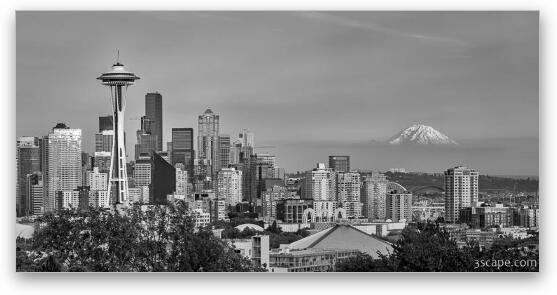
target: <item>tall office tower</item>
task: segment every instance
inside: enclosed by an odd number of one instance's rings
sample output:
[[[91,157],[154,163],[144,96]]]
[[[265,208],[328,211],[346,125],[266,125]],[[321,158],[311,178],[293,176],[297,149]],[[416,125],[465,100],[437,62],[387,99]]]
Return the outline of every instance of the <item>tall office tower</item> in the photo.
[[[111,115],[107,115],[109,116],[100,116],[99,119],[99,131],[97,132],[102,133],[103,131],[112,130],[113,130],[113,116]]]
[[[171,162],[174,167],[178,164],[183,164],[185,172],[187,170],[189,178],[193,177],[194,167],[194,145],[193,128],[172,128],[172,138],[171,151],[169,150],[168,152],[171,156]]]
[[[229,154],[230,164],[232,165],[239,164],[241,155],[242,145],[240,141],[238,140],[235,141],[235,142],[231,144],[230,149],[230,156]]]
[[[447,170],[444,174],[445,176],[445,221],[455,223],[459,221],[459,212],[462,207],[470,207],[472,203],[478,201],[478,185],[479,171],[462,166],[458,166]]]
[[[17,170],[16,204],[17,216],[26,216],[31,214],[32,210],[31,204],[29,203],[29,199],[27,187],[27,175],[40,171],[40,161],[41,163],[40,154],[39,139],[35,137],[18,137],[16,148]]]
[[[39,215],[44,213],[44,206],[43,199],[44,201],[43,181],[42,172],[36,172],[27,175],[27,182],[26,180],[27,188],[27,197],[29,201],[29,205],[30,209],[29,215]]]
[[[113,140],[114,135],[114,131],[112,130],[104,130],[100,132],[95,134],[95,152],[112,152],[112,147],[114,139]]]
[[[234,168],[223,168],[218,172],[217,181],[217,198],[225,201],[226,206],[234,206],[242,201],[242,171],[239,171]]]
[[[153,120],[150,118],[146,116],[142,116],[141,119],[141,131],[142,129],[145,133],[152,134],[153,134],[154,125],[155,125]]]
[[[355,172],[337,172],[337,178],[336,182],[337,188],[337,206],[344,208],[346,211],[346,216],[349,218],[360,218],[362,214],[362,206],[360,194],[361,188],[360,174]]]
[[[219,130],[219,115],[214,114],[211,109],[207,109],[202,115],[198,116],[198,159],[207,159],[211,161],[212,172],[210,173],[213,179],[220,165],[219,156],[219,146],[218,142]]]
[[[151,134],[147,133],[143,130],[138,130],[136,134],[137,136],[137,142],[135,145],[135,160],[137,160],[138,159],[140,154],[142,154],[146,153],[150,155],[155,151],[156,151],[157,142],[158,140],[158,136]]]
[[[174,167],[165,159],[158,153],[155,152],[151,157],[151,165],[152,169],[151,178],[151,183],[149,189],[149,204],[167,204],[167,195],[173,194],[176,190],[176,171]]]
[[[149,186],[151,182],[151,170],[152,172],[151,157],[146,153],[142,154],[141,153],[139,157],[136,161],[134,169],[134,175],[135,183],[136,187],[140,188],[142,187]]]
[[[200,192],[204,190],[213,189],[211,182],[212,179],[210,174],[212,169],[211,166],[211,161],[206,159],[194,159],[194,170],[193,185],[195,192]]]
[[[111,168],[109,172],[109,183],[108,188],[111,204],[121,204],[128,202],[128,180],[126,166],[126,151],[125,147],[124,118],[125,107],[126,103],[124,98],[124,94],[128,87],[134,84],[135,80],[140,79],[135,74],[130,72],[125,69],[123,65],[119,61],[112,66],[111,71],[104,73],[97,79],[102,81],[102,84],[109,87],[110,89],[113,112],[114,139],[111,163]]]
[[[326,168],[324,163],[318,163],[316,168],[310,171],[307,171],[304,182],[304,198],[313,201],[313,209],[315,210],[316,220],[320,222],[332,221],[336,207],[336,174],[331,168]]]
[[[239,134],[239,138],[241,142],[241,154],[242,154],[244,158],[248,158],[252,155],[254,154],[254,133],[252,132],[248,129],[243,129],[241,133]]]
[[[89,171],[87,174],[87,181],[86,186],[90,187],[91,192],[92,191],[106,191],[108,188],[108,177],[107,173],[103,173],[99,172],[99,168],[94,166],[93,171]]]
[[[221,134],[223,135],[219,135],[219,159],[220,161],[219,168],[228,168],[230,164],[231,139],[229,135]]]
[[[364,207],[363,212],[364,216],[371,220],[378,219],[384,220],[386,217],[386,202],[387,186],[388,182],[385,175],[377,172],[374,172],[369,175],[363,177],[362,189],[361,196],[363,203]]]
[[[393,182],[389,182],[387,186],[386,209],[386,218],[391,220],[394,222],[398,222],[404,220],[408,222],[412,221],[412,196],[411,192],[407,191],[403,186],[397,183]]]
[[[99,172],[108,174],[110,170],[111,160],[111,153],[109,152],[95,152],[93,159],[93,167],[98,167],[99,171]]]
[[[56,204],[57,195],[62,191],[71,191],[82,185],[81,154],[81,137],[82,133],[81,129],[71,129],[62,123],[58,123],[52,130],[45,144],[48,145],[47,150],[47,165],[44,172],[44,180],[46,188],[46,192],[44,201],[45,211],[52,211],[61,206]]]
[[[177,195],[184,196],[184,198],[188,195],[187,186],[188,180],[187,182],[188,177],[188,173],[185,169],[184,171],[184,167],[182,164],[178,163],[175,167],[176,171],[176,190],[174,194]]]
[[[329,157],[329,168],[333,169],[334,171],[341,172],[350,172],[350,156],[342,155],[332,155],[330,156]]]
[[[162,96],[158,91],[153,93],[147,93],[145,96],[145,115],[151,122],[151,128],[150,133],[157,136],[157,140],[156,151],[163,151],[163,123],[162,100]]]

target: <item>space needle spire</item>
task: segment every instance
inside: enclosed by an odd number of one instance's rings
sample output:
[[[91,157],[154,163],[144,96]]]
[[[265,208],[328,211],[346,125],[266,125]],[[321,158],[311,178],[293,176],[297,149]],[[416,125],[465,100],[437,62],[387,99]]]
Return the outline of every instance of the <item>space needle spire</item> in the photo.
[[[110,199],[111,205],[122,204],[127,204],[129,200],[128,183],[126,167],[126,151],[124,143],[124,118],[125,104],[124,95],[127,90],[128,86],[133,85],[135,80],[141,79],[133,73],[126,70],[119,60],[119,50],[117,60],[112,66],[111,70],[102,74],[102,75],[96,79],[101,80],[102,84],[109,87],[110,91],[111,101],[113,109],[113,128],[114,132],[109,175],[108,192]]]

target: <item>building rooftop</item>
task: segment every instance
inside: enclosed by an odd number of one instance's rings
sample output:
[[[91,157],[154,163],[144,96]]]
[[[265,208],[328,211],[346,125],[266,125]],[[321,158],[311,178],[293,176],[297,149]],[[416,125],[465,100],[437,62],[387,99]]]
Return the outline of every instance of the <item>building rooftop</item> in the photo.
[[[391,244],[378,238],[368,234],[350,225],[339,224],[314,234],[300,240],[294,242],[288,245],[288,248],[292,250],[301,249],[309,249],[313,248],[322,249],[336,249],[357,250],[368,254],[373,257],[378,257],[377,251],[378,252],[385,254],[392,252],[392,248]]]

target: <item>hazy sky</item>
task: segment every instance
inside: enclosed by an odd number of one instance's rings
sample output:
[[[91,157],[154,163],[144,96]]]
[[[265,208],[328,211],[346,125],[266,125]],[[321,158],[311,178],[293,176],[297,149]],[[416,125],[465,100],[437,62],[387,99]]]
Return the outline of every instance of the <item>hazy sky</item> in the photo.
[[[126,117],[129,152],[133,151],[134,135],[140,124],[138,118],[144,114],[144,94],[149,91],[158,91],[163,95],[164,141],[169,141],[171,127],[193,127],[197,135],[197,116],[209,107],[221,116],[221,132],[235,136],[244,127],[255,132],[256,145],[276,145],[280,155],[280,144],[299,141],[316,142],[360,142],[374,139],[383,140],[415,122],[430,125],[458,141],[504,138],[538,138],[538,12],[233,12],[17,12],[17,135],[44,136],[59,120],[84,131],[84,150],[92,151],[98,116],[110,113],[109,92],[94,79],[112,65],[119,49],[122,64],[142,78],[128,91]]]

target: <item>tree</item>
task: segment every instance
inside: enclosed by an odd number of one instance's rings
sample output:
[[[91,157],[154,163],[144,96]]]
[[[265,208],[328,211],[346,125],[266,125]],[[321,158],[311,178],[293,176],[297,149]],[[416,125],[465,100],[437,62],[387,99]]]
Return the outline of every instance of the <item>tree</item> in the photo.
[[[41,227],[35,231],[31,249],[27,251],[20,250],[17,254],[17,271],[81,271],[104,272],[108,271],[123,272],[168,271],[178,272],[187,271],[263,271],[263,269],[253,266],[250,260],[234,252],[229,246],[205,229],[196,230],[192,219],[185,203],[179,202],[174,205],[154,205],[146,206],[134,205],[123,212],[92,208],[86,211],[74,210],[62,210],[54,214],[46,214],[36,220]]]

